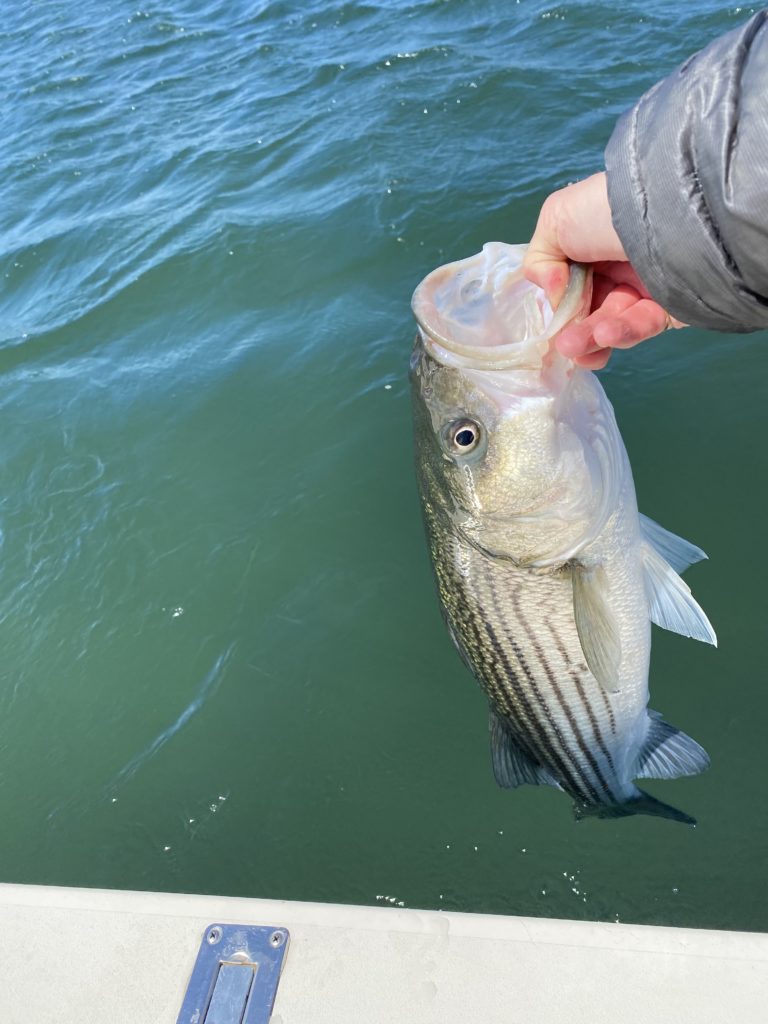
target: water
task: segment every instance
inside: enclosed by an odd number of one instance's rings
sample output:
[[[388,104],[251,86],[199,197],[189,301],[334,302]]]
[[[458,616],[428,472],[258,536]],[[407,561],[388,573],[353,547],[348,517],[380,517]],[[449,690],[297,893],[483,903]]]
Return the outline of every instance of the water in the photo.
[[[616,407],[644,511],[706,548],[712,558],[687,577],[719,632],[719,651],[656,631],[651,705],[703,743],[714,761],[707,775],[647,787],[700,819],[696,830],[649,818],[574,824],[567,798],[549,789],[497,790],[488,765],[485,703],[445,636],[433,590],[412,473],[406,368],[413,331],[408,297],[421,276],[441,262],[471,254],[487,239],[526,240],[547,192],[597,168],[615,117],[661,75],[752,11],[700,0],[693,4],[450,0],[329,3],[50,1],[9,6],[0,36],[4,73],[1,128],[0,469],[0,877],[7,881],[185,891],[747,929],[768,927],[764,882],[768,846],[763,747],[768,698],[764,677],[764,535],[765,337],[679,332],[616,357],[602,379]]]

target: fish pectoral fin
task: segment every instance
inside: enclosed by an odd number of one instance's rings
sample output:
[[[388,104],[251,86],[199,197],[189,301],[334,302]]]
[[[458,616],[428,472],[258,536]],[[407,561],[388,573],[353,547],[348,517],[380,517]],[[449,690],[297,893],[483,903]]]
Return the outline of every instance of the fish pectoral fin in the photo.
[[[638,757],[635,778],[669,779],[697,774],[709,767],[710,761],[708,754],[695,740],[675,727],[666,723],[658,712],[649,711],[649,725],[647,737]]]
[[[691,565],[708,557],[702,549],[667,530],[648,517],[640,513],[639,518],[641,532],[645,540],[677,573],[681,573]]]
[[[493,772],[498,785],[504,788],[516,788],[522,784],[543,785],[552,785],[559,788],[559,784],[547,770],[532,760],[520,747],[499,715],[491,710],[489,720],[489,727]]]
[[[607,578],[602,567],[589,568],[576,566],[573,572],[573,603],[576,628],[587,665],[599,684],[608,692],[617,692],[620,688],[619,672],[621,657],[621,645],[618,624],[609,603]]]
[[[659,554],[656,548],[646,541],[642,545],[643,566],[649,618],[657,625],[668,630],[717,646],[717,637],[706,615],[693,597],[690,589],[668,562]]]

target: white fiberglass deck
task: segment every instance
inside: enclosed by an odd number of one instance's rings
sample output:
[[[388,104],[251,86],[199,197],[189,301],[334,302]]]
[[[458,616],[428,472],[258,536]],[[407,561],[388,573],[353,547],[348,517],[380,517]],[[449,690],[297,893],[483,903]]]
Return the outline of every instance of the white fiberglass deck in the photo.
[[[650,1024],[654,1022],[763,1024],[768,1017],[768,935],[363,907],[340,906],[187,895],[0,885],[0,1021],[12,1024],[175,1024],[204,929],[213,921],[283,926],[291,935],[272,1019],[275,1024],[452,1024],[457,1021],[481,1024]]]

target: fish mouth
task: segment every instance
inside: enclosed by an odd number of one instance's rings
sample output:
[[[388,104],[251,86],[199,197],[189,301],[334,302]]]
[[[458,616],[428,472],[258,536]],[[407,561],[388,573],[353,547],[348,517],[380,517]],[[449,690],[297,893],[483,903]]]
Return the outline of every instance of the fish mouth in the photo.
[[[551,340],[567,323],[585,315],[591,294],[591,274],[582,264],[572,264],[568,289],[557,311],[553,311],[543,291],[524,277],[522,265],[528,246],[489,241],[477,255],[436,268],[420,283],[413,295],[412,308],[426,348],[437,361],[445,365],[478,370],[539,369],[549,349]]]

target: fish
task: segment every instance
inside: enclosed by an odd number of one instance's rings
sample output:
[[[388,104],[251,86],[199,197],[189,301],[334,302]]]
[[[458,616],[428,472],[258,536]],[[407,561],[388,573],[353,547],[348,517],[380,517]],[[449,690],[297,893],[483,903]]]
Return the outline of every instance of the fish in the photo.
[[[418,327],[411,363],[415,461],[421,505],[442,614],[460,656],[487,696],[492,769],[498,785],[511,790],[525,784],[554,786],[572,797],[576,817],[614,818],[643,813],[695,825],[695,819],[637,787],[636,779],[670,779],[700,773],[711,763],[703,747],[647,706],[652,624],[717,646],[716,632],[679,573],[707,556],[702,550],[639,513],[630,464],[611,405],[596,375],[558,353],[551,340],[567,323],[582,318],[590,310],[590,269],[573,263],[566,295],[554,312],[542,291],[523,277],[522,262],[527,246],[490,241],[474,256],[435,269],[417,287],[411,303]]]

